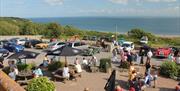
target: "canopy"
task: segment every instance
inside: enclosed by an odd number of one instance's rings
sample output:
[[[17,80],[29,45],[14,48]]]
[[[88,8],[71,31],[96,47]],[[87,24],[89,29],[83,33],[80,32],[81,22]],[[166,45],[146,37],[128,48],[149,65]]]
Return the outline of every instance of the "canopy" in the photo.
[[[59,48],[53,51],[47,53],[47,55],[61,56],[74,56],[78,55],[82,53],[82,50],[74,48],[72,48],[68,46],[64,46],[64,47]]]
[[[39,54],[39,53],[28,51],[23,51],[21,52],[12,54],[12,55],[7,58],[9,59],[32,59],[36,58]]]

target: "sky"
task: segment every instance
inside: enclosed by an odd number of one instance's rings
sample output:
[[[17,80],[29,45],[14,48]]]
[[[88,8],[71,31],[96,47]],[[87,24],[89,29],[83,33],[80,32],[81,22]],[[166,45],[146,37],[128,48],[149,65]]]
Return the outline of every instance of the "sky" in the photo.
[[[0,0],[0,16],[17,17],[31,18],[36,17],[78,17],[82,16],[109,17],[180,17],[180,0]]]

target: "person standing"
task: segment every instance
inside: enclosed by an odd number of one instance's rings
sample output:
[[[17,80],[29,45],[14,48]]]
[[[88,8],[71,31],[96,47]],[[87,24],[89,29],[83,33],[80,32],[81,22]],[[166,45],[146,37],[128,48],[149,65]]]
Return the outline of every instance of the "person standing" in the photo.
[[[146,69],[145,73],[150,74],[150,70],[151,66],[150,61],[148,60],[145,65]]]
[[[151,52],[150,48],[147,54],[147,60],[145,61],[151,61],[151,59],[153,55],[152,50]]]
[[[112,51],[113,56],[112,60],[113,62],[117,61],[117,49],[115,47]]]
[[[140,60],[140,64],[144,64],[144,60],[143,62],[144,58],[144,51],[145,53],[144,49],[140,49],[139,56],[140,54],[141,59]]]

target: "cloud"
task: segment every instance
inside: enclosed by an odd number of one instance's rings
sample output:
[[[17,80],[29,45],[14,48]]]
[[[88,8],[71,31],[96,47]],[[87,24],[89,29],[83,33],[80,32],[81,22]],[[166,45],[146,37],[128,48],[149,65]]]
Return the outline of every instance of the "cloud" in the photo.
[[[64,2],[64,0],[46,0],[44,1],[50,5],[54,6],[55,5],[62,5]]]
[[[125,6],[128,2],[128,0],[108,0],[111,1],[113,3],[120,4],[124,4]]]
[[[178,0],[146,0],[144,1],[151,2],[168,2],[166,3],[176,2]]]

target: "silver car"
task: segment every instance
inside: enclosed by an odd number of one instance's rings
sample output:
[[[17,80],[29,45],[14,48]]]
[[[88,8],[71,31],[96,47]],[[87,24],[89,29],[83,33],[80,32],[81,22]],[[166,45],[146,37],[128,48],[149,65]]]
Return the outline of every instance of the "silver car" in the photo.
[[[47,51],[53,51],[61,47],[66,45],[66,43],[64,42],[52,42],[54,43],[50,43],[48,46]]]

